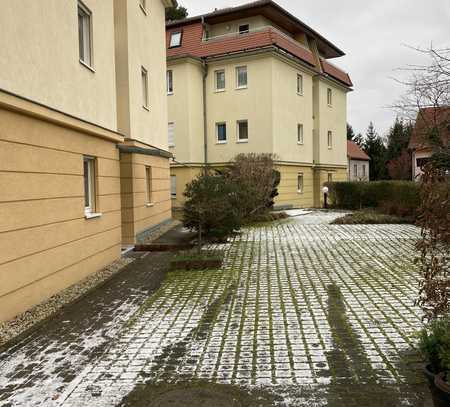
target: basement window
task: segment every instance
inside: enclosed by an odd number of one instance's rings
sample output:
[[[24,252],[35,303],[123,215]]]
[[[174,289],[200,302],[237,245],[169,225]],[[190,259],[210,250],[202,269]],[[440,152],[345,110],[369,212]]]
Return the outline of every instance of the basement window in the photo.
[[[96,158],[88,156],[83,156],[83,166],[84,188],[84,194],[85,200],[84,204],[85,208],[85,218],[92,218],[101,216],[102,215],[96,212]]]
[[[170,180],[171,178],[171,197],[172,199],[176,199],[177,197],[177,182],[176,175],[171,175]]]
[[[146,166],[145,168],[146,182],[147,202],[147,206],[150,206],[152,202],[152,169],[150,166]]]
[[[299,173],[297,176],[297,192],[299,193],[303,193],[304,185],[304,177],[303,173]]]

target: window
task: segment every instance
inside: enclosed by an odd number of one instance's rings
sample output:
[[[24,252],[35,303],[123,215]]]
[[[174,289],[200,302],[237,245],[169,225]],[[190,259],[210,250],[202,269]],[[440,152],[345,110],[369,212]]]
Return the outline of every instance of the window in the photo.
[[[332,173],[328,173],[328,183],[332,183],[333,181],[333,175]]]
[[[357,164],[354,164],[354,176],[357,177],[358,177],[358,168]]]
[[[303,173],[299,173],[297,177],[297,192],[299,193],[303,193],[304,183],[304,177]]]
[[[225,77],[225,71],[223,70],[218,70],[216,71],[215,72],[215,85],[216,91],[224,91],[226,86]]]
[[[179,32],[175,32],[171,33],[170,42],[169,48],[179,47],[181,46],[182,38],[182,33],[181,31]]]
[[[91,67],[92,65],[92,15],[90,11],[80,2],[78,2],[78,22],[79,44],[79,57],[81,62]]]
[[[239,34],[244,34],[249,33],[249,24],[241,24],[243,25],[239,25]]]
[[[227,136],[226,123],[217,123],[216,126],[216,131],[217,143],[226,143],[227,141]]]
[[[148,166],[145,167],[146,181],[147,201],[147,203],[152,203],[152,168]]]
[[[237,121],[238,133],[238,142],[247,142],[248,140],[248,122],[247,120]]]
[[[236,70],[236,76],[237,86],[236,84],[237,89],[239,89],[246,88],[248,83],[247,67],[245,66],[241,67],[237,67]]]
[[[95,173],[95,158],[86,156],[83,157],[84,177],[84,184],[85,206],[85,214],[89,215],[94,213],[96,209],[96,196]]]
[[[173,72],[172,70],[168,70],[167,73],[167,93],[168,95],[172,95],[174,90],[173,81]]]
[[[171,181],[171,197],[172,199],[176,199],[177,195],[177,188],[176,175],[171,175],[170,179]]]
[[[297,143],[300,144],[304,144],[303,129],[303,124],[298,124],[297,129]]]
[[[327,140],[328,149],[331,149],[333,145],[333,136],[332,131],[328,131]]]
[[[173,122],[169,122],[168,125],[168,146],[171,147],[175,147],[175,123]]]
[[[297,74],[297,94],[299,95],[303,95],[303,76],[301,74]]]
[[[141,67],[142,90],[142,99],[143,107],[148,110],[149,103],[148,96],[148,74],[147,70],[143,67]]]
[[[363,170],[363,176],[365,179],[366,175],[366,166],[364,163],[362,168]]]
[[[332,94],[332,89],[328,88],[327,91],[327,104],[330,106],[332,106],[333,99]]]

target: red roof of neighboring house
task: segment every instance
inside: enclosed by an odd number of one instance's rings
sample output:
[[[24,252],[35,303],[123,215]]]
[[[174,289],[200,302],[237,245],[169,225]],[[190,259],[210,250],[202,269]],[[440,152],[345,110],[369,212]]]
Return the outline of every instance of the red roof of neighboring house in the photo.
[[[450,106],[446,106],[442,107],[433,107],[420,109],[417,118],[415,126],[410,139],[409,148],[417,150],[430,148],[430,143],[427,139],[430,130],[436,127],[439,129],[443,143],[447,146],[450,141]]]
[[[347,140],[347,155],[350,159],[359,160],[369,161],[371,159],[370,158],[355,142]]]
[[[180,27],[169,29],[166,31],[167,52],[167,57],[188,56],[200,58],[212,57],[227,54],[255,50],[270,47],[276,47],[300,59],[311,67],[315,66],[314,54],[299,43],[285,34],[273,27],[267,27],[261,30],[239,35],[224,36],[203,41],[203,25],[199,22],[193,22],[193,23],[182,27],[182,43],[181,47],[169,48],[171,33],[180,31]],[[323,72],[347,86],[353,86],[351,81],[349,75],[322,59]]]

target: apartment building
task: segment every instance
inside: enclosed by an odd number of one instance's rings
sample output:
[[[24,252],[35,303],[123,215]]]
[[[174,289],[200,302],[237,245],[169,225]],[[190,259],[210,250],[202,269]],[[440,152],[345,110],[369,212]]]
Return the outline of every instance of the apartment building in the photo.
[[[347,94],[352,89],[352,82],[347,74],[332,64],[329,60],[345,55],[340,49],[273,1],[261,0],[233,8],[229,8],[167,24],[167,51],[168,59],[167,86],[169,113],[168,130],[169,148],[175,158],[171,165],[171,194],[175,206],[182,206],[185,184],[198,174],[205,163],[214,167],[223,167],[239,153],[271,153],[275,155],[277,167],[282,176],[276,205],[280,207],[311,207],[320,205],[322,185],[329,180],[347,180],[347,155],[346,128]]]
[[[171,5],[171,1],[151,0],[42,0],[38,1],[9,0],[2,2],[0,20],[0,321],[8,320],[118,259],[124,246],[132,244],[154,226],[170,218],[169,154],[167,143],[165,28],[165,7]]]

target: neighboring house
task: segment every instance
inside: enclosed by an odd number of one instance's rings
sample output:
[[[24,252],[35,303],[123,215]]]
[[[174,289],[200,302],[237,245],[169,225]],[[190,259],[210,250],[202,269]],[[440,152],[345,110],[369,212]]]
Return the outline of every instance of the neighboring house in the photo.
[[[0,321],[8,320],[109,264],[120,257],[122,247],[132,244],[148,229],[170,218],[169,159],[166,131],[167,122],[165,80],[166,67],[165,46],[165,7],[171,5],[171,1],[151,0],[82,0],[58,0],[20,1],[3,1],[0,16],[0,281]]]
[[[450,106],[435,108],[433,107],[420,109],[418,113],[414,129],[410,141],[409,148],[412,153],[412,169],[413,179],[419,180],[422,173],[422,167],[428,162],[434,151],[440,147],[445,146],[450,146]]]
[[[353,85],[348,75],[330,63],[330,59],[345,55],[342,51],[311,28],[272,1],[264,0],[237,7],[229,8],[167,24],[168,71],[167,90],[169,102],[169,147],[175,158],[171,166],[172,195],[175,206],[182,206],[185,185],[198,174],[205,163],[217,167],[224,167],[239,153],[273,153],[277,158],[277,167],[282,174],[276,206],[309,207],[320,205],[322,184],[331,180],[343,180],[347,179],[346,138],[347,94]]]
[[[347,147],[348,169],[348,181],[369,181],[369,174],[370,158],[355,142],[351,141],[347,141]]]

